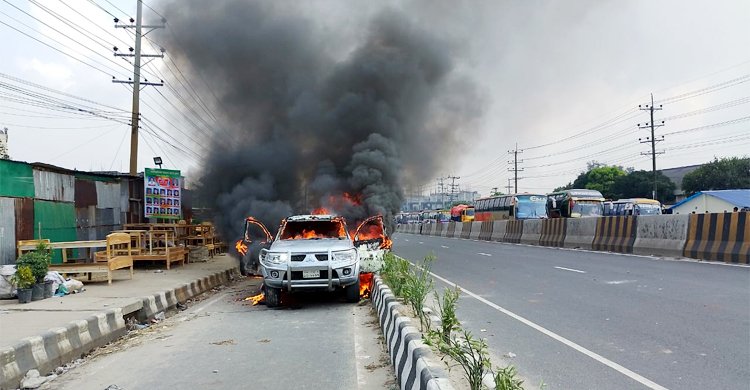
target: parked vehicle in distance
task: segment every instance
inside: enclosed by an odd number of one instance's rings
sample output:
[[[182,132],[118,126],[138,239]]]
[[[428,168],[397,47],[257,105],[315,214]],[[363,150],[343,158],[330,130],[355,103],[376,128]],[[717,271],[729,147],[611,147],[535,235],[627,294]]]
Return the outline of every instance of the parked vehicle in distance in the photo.
[[[631,199],[621,199],[614,201],[605,202],[604,207],[604,216],[610,216],[637,215],[662,215],[662,206],[660,202],[656,200],[645,198],[633,198]]]
[[[531,194],[526,193],[520,194],[502,195],[479,199],[476,203],[475,208],[475,221],[481,221],[508,220],[538,219],[547,218],[546,204],[547,198],[545,194]]]
[[[605,199],[599,191],[587,189],[570,189],[552,193],[547,195],[547,213],[550,218],[561,218],[598,217],[604,215],[604,203]]]
[[[460,204],[451,208],[451,213],[450,217],[451,221],[460,222],[470,222],[474,221],[475,211],[474,206],[464,204]]]

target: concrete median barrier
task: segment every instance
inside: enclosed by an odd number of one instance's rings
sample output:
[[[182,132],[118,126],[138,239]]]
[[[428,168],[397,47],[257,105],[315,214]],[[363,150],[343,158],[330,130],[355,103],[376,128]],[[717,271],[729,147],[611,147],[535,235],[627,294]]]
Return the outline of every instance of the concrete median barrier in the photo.
[[[465,239],[469,239],[471,232],[472,227],[472,223],[470,222],[464,222],[462,223],[461,224],[461,230],[460,237],[457,233],[457,237],[463,238]]]
[[[559,218],[555,218],[553,219],[546,219],[542,220],[542,227],[539,245],[554,247],[563,247],[565,239],[567,225],[565,219]]]
[[[478,238],[480,240],[488,241],[491,240],[492,230],[493,226],[493,222],[491,221],[483,221],[482,223],[481,221],[480,232]]]
[[[431,234],[431,235],[436,236],[442,236],[443,232],[447,225],[446,223],[436,223],[433,231]]]
[[[520,243],[523,231],[523,221],[519,220],[509,220],[506,227],[505,234],[503,238],[503,242],[514,243]]]
[[[644,255],[654,255],[678,257],[682,256],[686,241],[689,222],[689,215],[659,215],[639,216],[637,221],[636,238],[633,247],[633,253]]]
[[[491,241],[503,241],[507,228],[507,219],[502,221],[492,221],[492,232],[490,238]]]
[[[563,245],[567,248],[577,248],[591,250],[594,237],[596,233],[597,222],[597,218],[568,218],[566,219],[560,219],[565,221],[566,227],[566,233]]]
[[[470,234],[468,238],[475,240],[478,240],[481,233],[481,230],[482,222],[471,222],[471,229]]]
[[[421,234],[424,235],[431,235],[431,233],[434,229],[435,223],[430,223],[426,224],[423,224]]]
[[[593,250],[607,251],[623,253],[632,253],[636,234],[637,216],[612,216],[610,217],[603,217],[597,218],[597,224],[596,233],[592,244]]]
[[[690,214],[688,234],[683,256],[697,259],[723,261],[729,263],[750,264],[750,213],[746,212],[734,213]]]
[[[522,234],[520,239],[520,243],[532,245],[539,245],[541,235],[542,225],[542,220],[523,220],[523,227]]]
[[[442,236],[444,237],[453,238],[456,230],[456,222],[454,221],[452,221],[448,223],[447,229],[445,229],[445,234]]]

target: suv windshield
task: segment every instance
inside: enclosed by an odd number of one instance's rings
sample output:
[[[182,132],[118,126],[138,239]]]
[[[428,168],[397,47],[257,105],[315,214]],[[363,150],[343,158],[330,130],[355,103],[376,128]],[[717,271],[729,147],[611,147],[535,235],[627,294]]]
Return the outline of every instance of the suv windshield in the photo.
[[[331,221],[327,220],[314,220],[312,221],[287,221],[280,236],[281,240],[315,239],[330,238],[347,239],[347,234],[342,222],[335,220]]]

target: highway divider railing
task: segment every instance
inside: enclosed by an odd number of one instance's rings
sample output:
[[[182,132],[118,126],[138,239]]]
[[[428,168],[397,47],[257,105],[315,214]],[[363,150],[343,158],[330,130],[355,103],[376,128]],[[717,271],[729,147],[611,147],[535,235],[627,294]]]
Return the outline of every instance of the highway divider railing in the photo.
[[[401,225],[397,231],[445,237],[557,247],[649,255],[690,258],[740,264],[750,264],[750,213],[746,212],[727,213],[636,216],[616,216],[592,218],[563,218],[532,220],[504,220],[500,221],[431,223],[420,226],[416,224]]]

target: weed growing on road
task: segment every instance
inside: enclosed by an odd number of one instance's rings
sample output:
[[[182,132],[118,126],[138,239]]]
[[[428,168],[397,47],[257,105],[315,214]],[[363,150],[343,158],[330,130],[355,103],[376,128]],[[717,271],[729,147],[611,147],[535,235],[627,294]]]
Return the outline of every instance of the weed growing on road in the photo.
[[[523,390],[523,380],[517,379],[517,371],[512,365],[505,368],[500,368],[495,372],[494,377],[495,390]]]
[[[408,272],[404,285],[404,298],[410,305],[412,309],[419,319],[422,330],[428,330],[428,320],[427,316],[424,312],[424,306],[425,298],[433,288],[434,281],[430,276],[431,265],[435,258],[434,255],[429,255],[423,259],[421,265],[414,267],[413,272]]]
[[[410,268],[409,262],[404,259],[398,257],[392,253],[389,252],[384,255],[384,265],[380,273],[386,283],[391,289],[394,294],[399,297],[403,297],[403,292],[407,278],[409,274]]]
[[[437,291],[434,293],[436,302],[439,312],[441,323],[440,329],[438,330],[440,339],[445,343],[449,343],[452,332],[455,331],[460,330],[460,323],[457,317],[456,310],[456,304],[460,295],[460,288],[456,286],[452,289],[445,289],[441,296]]]
[[[471,389],[474,390],[479,390],[483,389],[482,378],[491,370],[491,363],[488,354],[488,348],[485,340],[476,338],[475,339],[469,330],[462,330],[462,337],[451,337],[447,343],[442,342],[442,340],[438,341],[438,349],[445,354],[455,360],[462,369]]]

